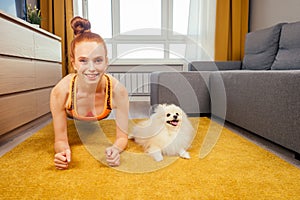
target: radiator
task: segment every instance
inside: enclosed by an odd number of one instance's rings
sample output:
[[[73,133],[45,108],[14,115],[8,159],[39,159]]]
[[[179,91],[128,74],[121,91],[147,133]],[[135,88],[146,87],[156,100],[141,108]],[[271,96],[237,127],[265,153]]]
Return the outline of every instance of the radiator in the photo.
[[[110,74],[122,83],[126,88],[130,96],[149,96],[150,94],[150,73],[148,72],[111,72]]]
[[[110,74],[122,83],[126,88],[128,92],[129,96],[150,96],[150,76],[152,72],[165,71],[183,71],[183,64],[171,64],[165,65],[167,64],[161,65],[163,64],[149,65],[123,65],[111,64],[109,67],[107,72]]]

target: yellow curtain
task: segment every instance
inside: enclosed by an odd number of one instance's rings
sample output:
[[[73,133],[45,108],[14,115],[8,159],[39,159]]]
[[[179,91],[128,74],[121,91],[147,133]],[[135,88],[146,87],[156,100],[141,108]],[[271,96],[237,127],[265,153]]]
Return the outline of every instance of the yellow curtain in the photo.
[[[248,31],[248,24],[249,4],[249,0],[217,0],[216,21],[215,46],[215,61],[242,60],[244,55],[245,37]]]
[[[41,28],[50,32],[60,37],[62,44],[62,72],[64,76],[73,71],[69,58],[70,46],[71,40],[73,39],[73,35],[72,30],[70,25],[70,21],[73,17],[73,7],[72,0],[40,0],[41,14],[42,19],[41,24]]]

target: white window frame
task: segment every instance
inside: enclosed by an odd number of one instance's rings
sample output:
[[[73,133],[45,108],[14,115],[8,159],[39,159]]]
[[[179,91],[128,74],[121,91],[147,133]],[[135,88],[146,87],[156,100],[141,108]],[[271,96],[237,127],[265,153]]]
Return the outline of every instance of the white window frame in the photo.
[[[187,44],[187,35],[173,34],[171,30],[173,30],[173,0],[161,0],[161,25],[162,35],[125,35],[120,34],[120,0],[111,0],[112,2],[112,38],[105,38],[106,43],[112,45],[112,50],[111,61],[115,64],[122,64],[143,63],[162,64],[166,63],[171,64],[182,64],[187,62],[183,59],[170,58],[170,44]],[[157,44],[164,44],[164,59],[123,59],[117,58],[117,44]],[[73,0],[74,4],[74,11],[79,8],[78,3],[82,2],[82,17],[88,18],[88,0],[78,0],[80,1]],[[81,13],[77,11],[78,12],[74,12],[74,15]]]

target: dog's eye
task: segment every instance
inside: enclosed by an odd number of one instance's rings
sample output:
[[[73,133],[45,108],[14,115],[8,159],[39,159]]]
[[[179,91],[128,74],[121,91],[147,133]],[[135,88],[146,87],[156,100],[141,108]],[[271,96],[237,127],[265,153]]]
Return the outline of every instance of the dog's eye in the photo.
[[[180,116],[178,115],[180,114],[176,113],[177,116]]]
[[[165,116],[169,117],[170,115],[170,113],[169,113]]]

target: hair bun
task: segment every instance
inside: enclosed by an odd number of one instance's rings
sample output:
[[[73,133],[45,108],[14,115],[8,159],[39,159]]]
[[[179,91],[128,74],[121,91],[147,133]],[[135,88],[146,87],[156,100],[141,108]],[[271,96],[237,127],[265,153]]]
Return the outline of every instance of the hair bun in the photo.
[[[90,22],[88,20],[78,16],[76,17],[74,17],[71,21],[71,26],[73,30],[75,37],[80,35],[81,34],[85,32],[90,32],[91,26]]]

